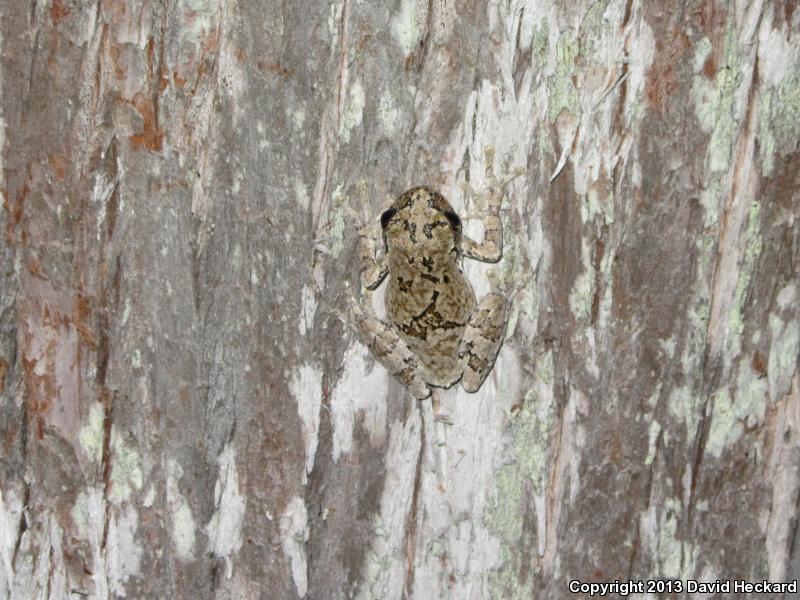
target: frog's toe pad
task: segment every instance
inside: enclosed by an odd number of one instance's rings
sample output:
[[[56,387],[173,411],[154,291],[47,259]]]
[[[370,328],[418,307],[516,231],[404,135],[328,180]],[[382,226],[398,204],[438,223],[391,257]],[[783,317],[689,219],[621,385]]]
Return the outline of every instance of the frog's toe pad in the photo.
[[[473,393],[477,391],[480,387],[483,381],[481,374],[475,371],[467,371],[464,375],[461,382],[463,389],[469,393]]]

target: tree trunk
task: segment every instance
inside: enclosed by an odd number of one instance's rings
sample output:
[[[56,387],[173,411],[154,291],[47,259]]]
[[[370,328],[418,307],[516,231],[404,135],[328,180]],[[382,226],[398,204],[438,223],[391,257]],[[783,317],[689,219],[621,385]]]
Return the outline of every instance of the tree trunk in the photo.
[[[800,148],[800,12],[793,1],[491,0],[264,2],[249,0],[9,0],[0,7],[2,190],[0,264],[0,598],[570,598],[569,583],[648,579],[790,581],[800,577],[798,490],[800,486]],[[419,183],[440,189],[462,214],[468,207],[460,183],[485,188],[489,145],[495,171],[523,167],[504,204],[506,251],[501,264],[519,283],[505,345],[479,393],[437,389],[433,401],[416,402],[370,355],[336,315],[343,307],[344,281],[358,281],[354,211],[377,215],[388,199]],[[480,296],[488,289],[484,265],[464,265]]]

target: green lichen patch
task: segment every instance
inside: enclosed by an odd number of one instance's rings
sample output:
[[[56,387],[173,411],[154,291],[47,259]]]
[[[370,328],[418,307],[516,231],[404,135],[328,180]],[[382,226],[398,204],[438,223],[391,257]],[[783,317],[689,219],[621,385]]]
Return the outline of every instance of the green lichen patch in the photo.
[[[563,110],[575,116],[580,113],[580,101],[578,92],[573,81],[573,76],[575,68],[575,60],[579,54],[580,48],[578,39],[572,33],[566,32],[559,37],[556,47],[556,53],[555,72],[547,78],[548,98],[548,119],[552,124]]]
[[[535,29],[532,40],[531,49],[534,65],[541,69],[547,64],[549,51],[549,25],[547,19],[543,19],[539,26]]]
[[[550,434],[555,418],[552,406],[548,407],[542,416],[537,410],[534,391],[529,391],[526,395],[523,408],[512,419],[509,426],[513,449],[514,462],[501,467],[497,473],[496,496],[485,512],[484,521],[488,529],[500,540],[500,558],[503,566],[492,575],[490,580],[494,598],[532,598],[535,573],[531,572],[523,581],[518,574],[529,566],[530,552],[524,545],[535,543],[530,539],[531,532],[524,529],[524,524],[534,510],[533,497],[544,494],[546,482],[547,460]],[[537,532],[542,537],[546,532]]]
[[[734,405],[727,390],[724,389],[714,396],[713,415],[708,437],[705,447],[705,452],[714,456],[719,457],[730,440],[738,439],[742,432],[742,426],[736,416]]]
[[[725,449],[735,443],[743,434],[746,428],[752,428],[764,422],[768,393],[768,385],[766,379],[752,370],[748,361],[742,360],[739,366],[739,371],[733,395],[726,388],[714,396],[713,413],[708,437],[705,448],[705,452],[716,457],[720,456]]]
[[[694,574],[697,557],[697,548],[687,542],[680,540],[677,535],[679,516],[686,514],[679,500],[675,498],[666,498],[661,513],[661,517],[655,540],[656,544],[654,555],[658,557],[658,562],[660,567],[659,576],[675,579],[686,579]]]
[[[800,133],[800,75],[794,75],[783,80],[777,89],[774,108],[771,114],[771,121],[775,130],[781,153],[786,154],[792,151],[796,151],[796,143]]]
[[[734,95],[742,80],[741,73],[741,61],[734,23],[734,11],[730,11],[729,14],[724,43],[723,62],[722,66],[717,73],[716,79],[719,98],[718,118],[709,145],[709,166],[712,172],[726,172],[729,168],[733,142],[737,126],[736,117],[734,113]]]
[[[748,220],[746,236],[746,248],[743,263],[740,269],[733,301],[728,318],[728,329],[731,335],[729,341],[729,351],[738,352],[740,346],[739,341],[744,331],[743,310],[746,301],[752,275],[754,271],[763,246],[760,231],[760,206],[759,202],[752,202],[748,214]]]
[[[607,39],[611,30],[619,25],[607,17],[606,13],[610,0],[598,0],[591,3],[583,19],[581,25],[583,47],[581,52],[585,55],[590,55],[594,53],[597,46]]]
[[[693,82],[693,102],[697,119],[704,130],[711,133],[707,154],[708,167],[712,173],[725,173],[729,170],[733,144],[738,125],[738,117],[734,103],[737,90],[742,81],[741,70],[741,53],[737,38],[733,11],[729,11],[720,65],[715,75],[713,82],[709,82],[705,73],[700,72],[695,75]],[[695,52],[695,66],[710,53],[710,44],[702,41]]]
[[[796,143],[800,135],[800,74],[783,78],[777,88],[763,91],[758,100],[759,132],[759,154],[764,175],[770,176],[774,168],[774,153],[784,156],[796,151]]]

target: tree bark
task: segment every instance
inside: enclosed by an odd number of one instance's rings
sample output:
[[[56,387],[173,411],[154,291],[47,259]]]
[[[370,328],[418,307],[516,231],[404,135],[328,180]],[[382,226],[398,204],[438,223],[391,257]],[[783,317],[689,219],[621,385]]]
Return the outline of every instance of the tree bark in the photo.
[[[2,191],[0,274],[0,598],[570,598],[568,583],[663,579],[785,581],[800,578],[800,379],[798,364],[800,337],[800,13],[792,0],[645,2],[641,0],[423,0],[309,2],[98,0],[9,0],[0,7]],[[504,347],[488,380],[476,395],[453,387],[419,403],[381,368],[338,318],[346,281],[358,281],[354,211],[378,215],[386,200],[419,183],[440,189],[462,214],[468,207],[460,183],[484,188],[488,159],[497,173],[521,165],[526,173],[511,185],[504,213],[506,251],[501,264],[519,283]],[[464,265],[479,295],[489,290],[483,265]]]

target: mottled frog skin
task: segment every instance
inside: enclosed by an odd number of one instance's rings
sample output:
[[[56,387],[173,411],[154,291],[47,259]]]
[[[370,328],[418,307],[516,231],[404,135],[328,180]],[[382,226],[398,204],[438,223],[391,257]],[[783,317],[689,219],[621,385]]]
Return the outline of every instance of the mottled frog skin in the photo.
[[[360,255],[362,262],[362,284],[369,290],[377,288],[384,279],[388,280],[385,300],[387,321],[377,319],[368,301],[362,306],[350,295],[348,319],[379,362],[406,385],[417,399],[424,399],[431,394],[430,386],[447,388],[461,380],[463,388],[469,392],[477,391],[490,371],[504,338],[507,321],[508,298],[495,286],[478,304],[472,286],[460,268],[461,256],[495,263],[502,257],[502,226],[499,214],[501,195],[499,189],[489,195],[488,206],[482,218],[484,226],[484,241],[480,244],[462,234],[462,222],[443,195],[425,186],[410,189],[397,198],[381,217],[379,235],[375,226],[361,229]],[[383,240],[383,252],[376,253],[379,238]]]

